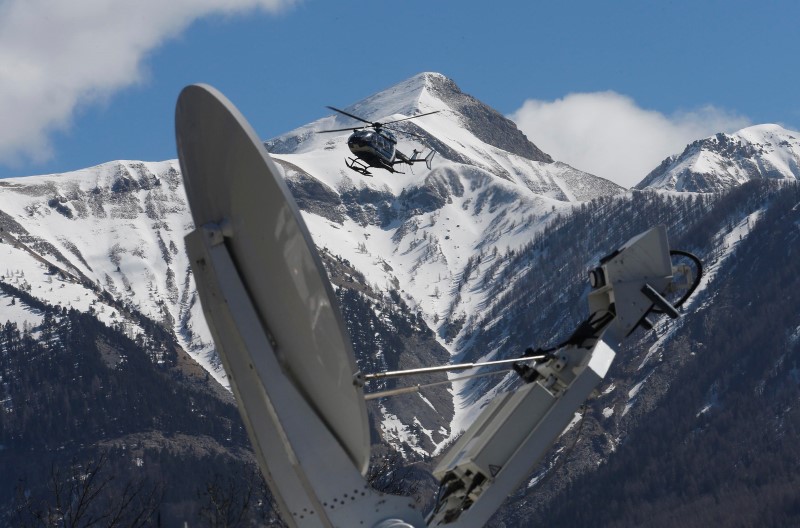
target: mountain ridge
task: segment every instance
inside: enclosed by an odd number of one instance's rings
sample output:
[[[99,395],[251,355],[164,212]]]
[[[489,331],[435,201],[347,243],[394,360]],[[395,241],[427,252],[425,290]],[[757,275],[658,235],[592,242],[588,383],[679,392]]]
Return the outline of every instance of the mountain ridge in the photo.
[[[641,189],[650,188],[676,191],[699,192],[713,192],[729,189],[750,180],[762,178],[800,180],[800,132],[791,131],[775,124],[763,124],[745,128],[730,134],[721,133],[691,142],[681,154],[668,157],[634,188]]]

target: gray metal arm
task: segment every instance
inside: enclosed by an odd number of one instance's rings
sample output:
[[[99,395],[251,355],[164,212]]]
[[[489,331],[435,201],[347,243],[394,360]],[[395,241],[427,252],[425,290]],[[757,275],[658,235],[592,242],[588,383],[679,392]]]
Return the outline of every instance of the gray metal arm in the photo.
[[[509,495],[524,481],[573,419],[579,409],[604,378],[615,356],[614,351],[601,340],[605,335],[614,345],[639,325],[656,302],[670,314],[677,313],[661,295],[673,279],[665,228],[660,226],[637,236],[601,262],[600,266],[591,272],[593,291],[589,296],[590,316],[551,358],[532,367],[523,375],[530,383],[517,390],[495,397],[471,426],[450,449],[433,472],[441,485],[437,505],[428,518],[428,525],[458,528],[483,527]]]

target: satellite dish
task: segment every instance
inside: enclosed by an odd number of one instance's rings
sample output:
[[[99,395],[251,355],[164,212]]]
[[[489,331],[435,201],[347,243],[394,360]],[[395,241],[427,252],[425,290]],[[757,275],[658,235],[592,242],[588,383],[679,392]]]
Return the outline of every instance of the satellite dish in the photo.
[[[267,329],[274,352],[283,371],[343,447],[356,467],[364,474],[368,465],[370,448],[367,414],[362,389],[352,382],[357,369],[351,343],[330,284],[308,230],[278,168],[249,124],[228,99],[214,88],[206,85],[191,85],[181,92],[176,107],[176,136],[181,168],[195,226],[217,225],[221,227],[225,245],[263,327]],[[229,347],[219,353],[229,356],[250,352]]]

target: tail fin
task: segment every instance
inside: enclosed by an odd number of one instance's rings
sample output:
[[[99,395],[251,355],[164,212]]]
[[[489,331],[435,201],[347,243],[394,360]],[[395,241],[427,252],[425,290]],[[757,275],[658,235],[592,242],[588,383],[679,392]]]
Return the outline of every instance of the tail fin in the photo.
[[[426,165],[429,171],[432,167],[431,163],[433,158],[436,153],[432,148],[430,152],[425,158]]]

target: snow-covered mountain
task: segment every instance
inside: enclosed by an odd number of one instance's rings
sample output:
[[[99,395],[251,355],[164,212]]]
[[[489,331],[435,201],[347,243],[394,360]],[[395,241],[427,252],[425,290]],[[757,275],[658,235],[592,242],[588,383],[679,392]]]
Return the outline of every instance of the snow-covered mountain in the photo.
[[[639,190],[644,188],[695,192],[713,192],[726,190],[753,179],[766,178],[781,180],[800,180],[800,132],[791,131],[774,124],[765,124],[746,128],[732,134],[719,133],[713,136],[691,143],[681,154],[668,157],[636,186]]]
[[[320,131],[360,124],[340,115],[328,116],[266,142],[300,207],[338,295],[360,367],[364,372],[444,363],[512,357],[528,346],[553,344],[585,317],[586,269],[613,248],[652,225],[667,224],[673,247],[694,251],[707,263],[707,275],[685,318],[676,323],[659,322],[656,335],[637,336],[618,357],[602,395],[589,405],[573,457],[559,448],[528,486],[514,498],[515,510],[530,511],[543,496],[549,500],[582,475],[596,470],[617,451],[648,413],[669,397],[673,379],[703,348],[681,337],[683,332],[717,322],[717,293],[737,272],[737,253],[761,227],[777,203],[784,215],[797,215],[792,187],[774,183],[798,179],[798,134],[769,124],[695,142],[680,156],[668,159],[632,191],[559,162],[542,152],[505,117],[458,89],[453,81],[437,73],[422,73],[344,109],[372,121],[388,121],[437,110],[434,114],[395,125],[415,135],[399,137],[398,149],[406,153],[431,148],[437,151],[432,171],[419,164],[398,175],[375,169],[371,178],[345,167],[347,132],[320,135]],[[0,180],[0,281],[47,304],[77,308],[134,337],[144,335],[149,320],[174,335],[174,343],[225,384],[198,301],[182,238],[192,227],[177,161],[157,162],[118,161],[71,173]],[[394,447],[410,460],[425,459],[466,426],[489,398],[519,381],[512,376],[455,384],[369,404],[375,442]],[[19,296],[0,289],[0,323],[10,319],[40,339],[45,315]],[[705,385],[691,389],[711,402],[713,379],[702,378]],[[796,260],[791,248],[793,230],[782,234],[790,251],[779,264]],[[545,475],[555,475],[544,493],[534,486]],[[786,335],[800,335],[800,320]],[[0,404],[9,389],[0,382]]]
[[[211,337],[202,315],[184,247],[183,237],[192,225],[177,161],[151,162],[117,161],[71,173],[0,180],[1,280],[26,291],[46,303],[93,312],[97,319],[109,325],[124,324],[131,337],[142,332],[142,328],[130,314],[134,311],[162,325],[175,335],[177,341],[211,372],[222,379]],[[38,326],[41,317],[22,306],[4,303],[0,319]]]
[[[439,74],[425,72],[351,106],[346,110],[371,120],[388,121],[438,109],[439,113],[397,125],[417,135],[399,141],[400,150],[435,148],[433,171],[419,166],[400,175],[375,169],[373,178],[359,174],[344,166],[348,133],[316,134],[318,130],[354,125],[348,118],[332,115],[267,142],[297,198],[315,240],[331,265],[351,280],[341,282],[346,288],[361,280],[360,295],[369,289],[372,301],[390,300],[390,292],[406,312],[420,317],[426,332],[434,331],[429,361],[447,362],[460,320],[487,303],[494,289],[491,281],[474,274],[477,260],[502,272],[502,255],[522,247],[553,218],[570,210],[577,201],[623,193],[622,187],[554,161],[535,146],[508,119],[458,89],[454,82]],[[157,322],[173,333],[178,344],[225,384],[200,307],[183,246],[183,237],[192,225],[176,160],[155,163],[119,161],[71,173],[11,179],[0,182],[0,224],[4,234],[2,279],[49,303],[93,312],[106,324],[124,324],[131,337],[143,332],[133,313]],[[451,423],[436,424],[436,414],[408,411],[416,406],[403,405],[396,408],[380,407],[381,428],[392,441],[419,452],[430,452],[451,433]],[[413,354],[374,348],[363,353],[382,359],[371,368],[389,368],[412,361]],[[23,306],[7,302],[1,317],[37,328],[41,318]],[[418,408],[430,408],[430,399],[452,398],[445,392],[418,396]]]

